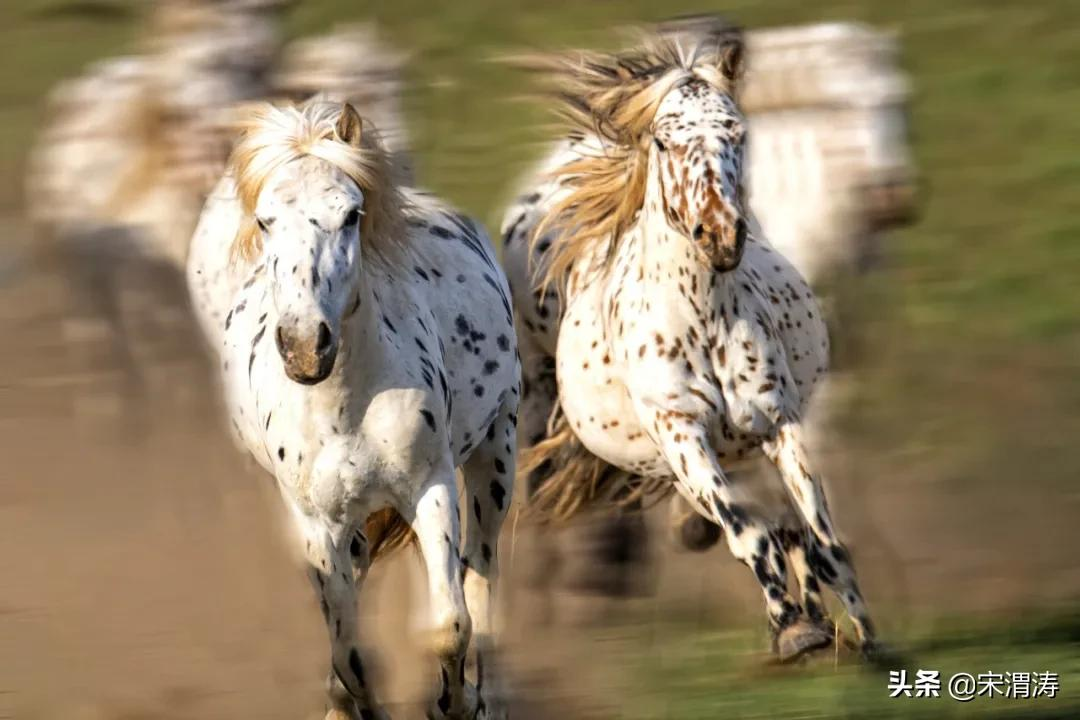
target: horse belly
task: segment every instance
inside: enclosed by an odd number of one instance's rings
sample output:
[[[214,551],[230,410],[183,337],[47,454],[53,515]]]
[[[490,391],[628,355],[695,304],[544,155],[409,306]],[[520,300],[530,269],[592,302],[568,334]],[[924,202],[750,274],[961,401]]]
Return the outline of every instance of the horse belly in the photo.
[[[667,475],[671,471],[640,423],[630,397],[618,371],[619,365],[612,360],[595,318],[600,316],[589,302],[576,302],[571,306],[562,322],[557,355],[557,374],[561,407],[572,430],[591,453],[609,463],[629,472],[647,476]]]

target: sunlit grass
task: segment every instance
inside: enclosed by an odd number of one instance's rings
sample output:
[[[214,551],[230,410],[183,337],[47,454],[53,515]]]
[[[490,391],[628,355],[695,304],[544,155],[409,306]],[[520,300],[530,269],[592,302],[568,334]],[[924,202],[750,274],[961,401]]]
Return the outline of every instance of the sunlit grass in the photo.
[[[758,638],[747,632],[711,632],[682,627],[658,634],[648,650],[628,656],[629,668],[619,668],[628,689],[619,717],[633,719],[677,718],[683,720],[734,718],[804,719],[809,718],[1067,718],[1080,716],[1080,639],[1075,618],[1051,618],[1038,623],[1023,621],[1011,628],[939,624],[931,631],[923,631],[903,646],[909,683],[914,680],[915,669],[938,670],[942,680],[941,698],[889,698],[888,672],[869,669],[845,654],[837,664],[827,653],[802,666],[777,668],[762,666]],[[987,672],[1057,672],[1060,689],[1055,698],[977,697],[969,702],[957,702],[948,696],[947,682],[956,672],[975,675]]]

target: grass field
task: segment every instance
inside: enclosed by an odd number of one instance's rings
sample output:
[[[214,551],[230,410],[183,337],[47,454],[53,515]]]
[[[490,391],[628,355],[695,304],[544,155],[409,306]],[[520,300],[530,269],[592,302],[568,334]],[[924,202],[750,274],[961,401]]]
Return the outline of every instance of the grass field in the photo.
[[[814,718],[1046,718],[1068,718],[1080,715],[1080,689],[1074,682],[1080,671],[1080,661],[1075,644],[1080,638],[1076,617],[1058,617],[1036,624],[1021,624],[991,633],[984,628],[962,628],[913,638],[907,650],[914,667],[940,671],[941,697],[889,697],[888,675],[855,668],[848,658],[821,657],[795,673],[785,668],[764,672],[749,659],[758,648],[745,632],[704,632],[676,628],[642,656],[648,659],[619,672],[629,673],[639,689],[622,708],[622,717],[632,720],[667,718],[682,720],[705,720],[718,717],[787,720]],[[955,673],[1032,672],[1052,667],[1059,675],[1062,687],[1053,698],[975,697],[966,703],[949,698],[948,681]],[[914,670],[908,670],[907,682],[914,682]]]
[[[720,3],[629,0],[463,0],[447,4],[425,0],[304,0],[290,13],[289,34],[301,35],[355,18],[376,18],[393,41],[412,52],[408,112],[423,182],[495,225],[515,178],[537,154],[545,114],[524,101],[520,76],[490,59],[521,47],[610,44],[617,25],[693,12],[720,11],[751,27],[825,20],[863,20],[901,32],[905,67],[913,80],[912,130],[923,195],[920,222],[890,238],[885,267],[838,290],[852,298],[857,390],[841,423],[853,462],[850,475],[864,478],[870,493],[902,485],[919,520],[906,526],[930,552],[995,573],[976,593],[960,579],[922,588],[923,612],[943,616],[976,604],[998,589],[1008,598],[995,607],[1031,608],[1040,624],[997,633],[984,628],[909,635],[910,647],[945,670],[1055,670],[1071,685],[1057,703],[1011,704],[883,701],[885,681],[878,676],[821,668],[747,684],[740,677],[736,650],[752,642],[745,636],[673,630],[640,664],[623,670],[641,678],[625,709],[627,718],[802,717],[1002,717],[1025,711],[1032,717],[1080,717],[1076,622],[1039,620],[1042,607],[1076,601],[1080,495],[1074,484],[1080,470],[1080,228],[1080,7],[1076,0],[863,0],[730,0]],[[5,0],[0,9],[0,213],[15,214],[21,202],[21,167],[41,117],[41,99],[50,86],[92,59],[134,50],[140,3],[103,0]]]

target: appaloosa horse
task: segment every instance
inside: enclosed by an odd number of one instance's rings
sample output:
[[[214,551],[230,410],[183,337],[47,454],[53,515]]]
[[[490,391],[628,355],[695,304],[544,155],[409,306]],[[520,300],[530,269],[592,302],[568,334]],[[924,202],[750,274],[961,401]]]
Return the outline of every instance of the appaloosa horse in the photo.
[[[697,39],[655,38],[639,49],[608,55],[587,54],[543,63],[556,81],[557,96],[577,129],[546,164],[546,180],[521,201],[507,230],[509,270],[522,325],[520,335],[527,391],[523,414],[533,429],[546,423],[543,377],[533,377],[529,368],[556,369],[559,411],[552,426],[530,450],[524,470],[544,468],[536,501],[558,512],[578,507],[582,495],[597,496],[613,477],[610,465],[657,488],[676,489],[702,516],[722,527],[733,554],[752,569],[762,589],[780,657],[789,660],[832,640],[818,581],[831,585],[845,605],[864,650],[872,649],[874,633],[847,553],[834,530],[819,477],[805,454],[802,417],[813,389],[827,370],[828,338],[814,295],[796,270],[763,239],[746,206],[743,172],[746,126],[736,100],[743,53],[741,34],[732,31]],[[726,474],[762,453],[776,466],[801,517],[791,538],[752,511]],[[787,594],[785,548],[790,550],[802,588],[801,603]],[[526,253],[513,239],[532,238]]]
[[[193,239],[188,267],[189,288],[204,332],[219,356],[233,430],[240,444],[274,477],[297,530],[298,544],[321,602],[331,645],[331,717],[383,718],[357,649],[356,597],[370,559],[411,527],[426,563],[432,610],[430,646],[439,659],[442,691],[427,712],[434,718],[506,717],[498,691],[491,618],[499,533],[511,499],[515,466],[515,429],[520,377],[508,287],[482,228],[425,194],[402,187],[393,158],[350,106],[314,100],[300,108],[265,106],[252,117],[233,155],[231,169],[211,195]],[[455,467],[464,471],[466,536],[459,544],[459,503]],[[478,673],[475,686],[465,680],[465,656],[475,629]]]

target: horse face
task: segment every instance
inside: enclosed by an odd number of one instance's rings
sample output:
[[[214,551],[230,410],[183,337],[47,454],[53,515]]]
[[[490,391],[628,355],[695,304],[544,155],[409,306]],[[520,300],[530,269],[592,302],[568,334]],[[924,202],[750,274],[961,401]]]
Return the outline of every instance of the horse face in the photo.
[[[699,78],[675,87],[660,103],[652,129],[653,141],[651,162],[658,168],[664,213],[670,225],[692,240],[700,262],[724,273],[737,267],[741,259],[747,231],[746,212],[742,177],[745,134],[744,120],[733,98]]]
[[[288,378],[303,384],[315,384],[328,377],[335,363],[343,318],[355,305],[358,291],[360,254],[360,220],[363,213],[364,194],[347,175],[325,161],[310,157],[284,165],[272,175],[258,201],[256,215],[263,238],[264,256],[272,281],[273,302],[278,315],[276,342]]]

